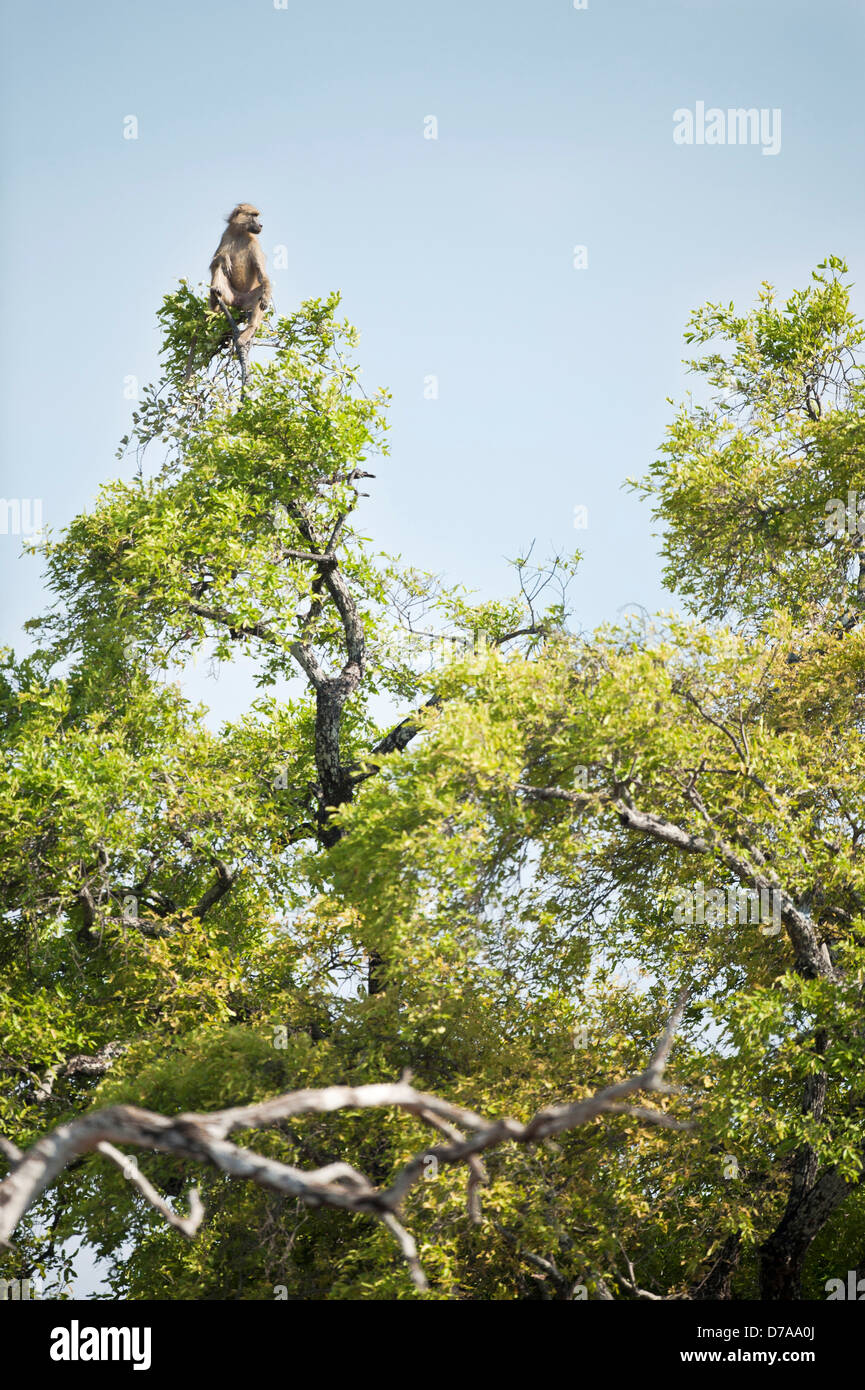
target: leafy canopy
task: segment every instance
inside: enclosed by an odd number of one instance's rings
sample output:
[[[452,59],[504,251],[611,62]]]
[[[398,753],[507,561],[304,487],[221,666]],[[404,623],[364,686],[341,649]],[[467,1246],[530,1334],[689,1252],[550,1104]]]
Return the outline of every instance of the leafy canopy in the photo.
[[[694,314],[685,340],[708,351],[692,364],[707,393],[681,405],[642,487],[662,525],[666,575],[691,612],[644,631],[625,625],[578,637],[567,629],[566,587],[575,564],[516,561],[517,596],[483,604],[378,552],[355,528],[357,497],[386,438],[386,393],[365,394],[351,358],[356,339],[332,295],[270,325],[241,403],[225,329],[185,284],[163,304],[164,375],[143,397],[125,445],[138,452],[138,474],[110,484],[45,552],[55,607],[32,624],[39,650],[0,670],[0,727],[3,731],[0,1128],[22,1148],[65,1117],[120,1100],[167,1113],[239,1104],[301,1087],[393,1079],[409,1068],[420,1085],[481,1112],[522,1117],[642,1068],[681,985],[692,991],[671,1063],[679,1093],[663,1103],[693,1127],[674,1131],[611,1117],[537,1148],[504,1147],[491,1156],[480,1228],[465,1219],[464,1176],[442,1169],[415,1187],[405,1211],[438,1299],[633,1295],[694,1296],[724,1254],[739,1297],[757,1296],[760,1254],[809,1190],[800,1173],[835,1175],[841,1193],[804,1244],[804,1289],[811,1297],[855,1262],[865,1235],[862,1197],[865,743],[862,527],[827,530],[827,503],[865,490],[862,325],[851,315],[842,261],[831,257],[780,308],[767,285],[750,313],[710,304]],[[186,1244],[96,1155],[67,1172],[28,1219],[3,1269],[59,1269],[59,1243],[81,1236],[113,1260],[113,1296],[199,1298],[384,1298],[418,1297],[378,1223],[308,1209],[153,1154],[140,1167],[172,1198],[198,1183],[209,1215],[199,1238]],[[402,1115],[312,1115],[241,1141],[305,1168],[340,1157],[382,1183],[428,1140],[422,1125]],[[262,692],[243,717],[216,730],[182,693],[182,671],[201,655],[217,664],[245,656]],[[114,1064],[94,1078],[68,1063],[117,1044]],[[739,889],[772,906],[757,921]]]

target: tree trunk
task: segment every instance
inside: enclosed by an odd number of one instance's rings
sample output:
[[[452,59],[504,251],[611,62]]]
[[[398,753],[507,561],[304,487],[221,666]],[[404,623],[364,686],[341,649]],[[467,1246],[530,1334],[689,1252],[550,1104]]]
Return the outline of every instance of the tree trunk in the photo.
[[[801,1298],[801,1276],[805,1258],[810,1245],[836,1207],[848,1193],[849,1185],[834,1169],[829,1169],[801,1195],[797,1194],[797,1184],[795,1180],[784,1216],[776,1229],[762,1247],[760,1253],[761,1299],[772,1301],[795,1301]],[[795,1163],[803,1168],[812,1166],[812,1151],[808,1148],[799,1151]]]

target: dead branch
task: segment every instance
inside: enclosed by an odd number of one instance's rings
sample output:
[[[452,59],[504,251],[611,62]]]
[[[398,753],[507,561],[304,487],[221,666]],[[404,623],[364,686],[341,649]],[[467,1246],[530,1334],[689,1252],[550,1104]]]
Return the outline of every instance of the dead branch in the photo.
[[[301,1090],[248,1106],[207,1113],[166,1116],[125,1105],[95,1111],[51,1130],[22,1155],[10,1141],[0,1138],[0,1149],[14,1165],[0,1185],[0,1248],[9,1246],[12,1234],[26,1212],[72,1161],[95,1150],[119,1165],[136,1188],[173,1226],[192,1237],[204,1214],[197,1191],[191,1193],[189,1217],[179,1218],[116,1145],[126,1145],[212,1165],[228,1176],[287,1194],[311,1206],[324,1206],[371,1215],[382,1222],[395,1237],[417,1287],[427,1287],[414,1241],[396,1217],[403,1199],[426,1170],[430,1158],[449,1165],[465,1165],[469,1171],[469,1215],[478,1219],[477,1187],[487,1178],[479,1155],[506,1142],[530,1144],[584,1124],[603,1114],[623,1114],[668,1127],[688,1127],[665,1111],[627,1104],[627,1098],[641,1092],[672,1092],[662,1077],[673,1037],[688,1000],[683,991],[645,1070],[579,1101],[544,1108],[525,1123],[506,1117],[491,1120],[439,1097],[416,1090],[405,1077],[399,1082],[350,1087],[337,1085],[315,1090]],[[229,1142],[228,1136],[238,1131],[265,1129],[302,1114],[392,1107],[411,1113],[443,1135],[446,1141],[417,1154],[402,1167],[387,1188],[376,1188],[364,1175],[343,1161],[306,1172]]]

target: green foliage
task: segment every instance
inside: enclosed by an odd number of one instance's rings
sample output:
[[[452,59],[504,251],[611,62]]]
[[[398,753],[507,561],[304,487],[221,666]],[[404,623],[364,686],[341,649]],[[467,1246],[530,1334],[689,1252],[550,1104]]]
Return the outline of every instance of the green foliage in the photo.
[[[224,1108],[304,1087],[394,1079],[409,1068],[419,1085],[486,1114],[530,1115],[643,1069],[682,983],[693,992],[669,1065],[679,1092],[656,1102],[693,1127],[673,1130],[616,1115],[535,1147],[503,1146],[491,1154],[480,1228],[465,1217],[465,1173],[444,1167],[417,1184],[404,1209],[437,1299],[562,1299],[576,1286],[629,1298],[628,1259],[643,1289],[686,1295],[733,1232],[742,1242],[735,1292],[756,1297],[758,1249],[782,1217],[797,1151],[856,1182],[862,1162],[865,1053],[861,1023],[865,904],[865,634],[859,609],[861,536],[825,536],[825,502],[865,486],[861,327],[850,315],[843,264],[833,257],[780,309],[766,286],[751,314],[709,304],[693,317],[687,341],[722,346],[692,365],[721,396],[681,408],[644,486],[664,524],[668,571],[698,616],[577,637],[568,632],[565,586],[576,562],[516,563],[518,596],[482,603],[375,552],[351,524],[360,480],[385,442],[385,393],[366,396],[349,357],[356,340],[333,295],[269,324],[242,403],[225,327],[186,284],[164,301],[164,376],[145,393],[128,440],[153,471],[105,486],[95,506],[45,547],[54,609],[30,625],[43,645],[30,659],[1,663],[0,916],[0,1129],[23,1147],[53,1125],[95,1106],[125,1102],[167,1113]],[[194,1182],[209,1213],[197,1240],[184,1243],[98,1154],[68,1170],[24,1224],[2,1271],[58,1268],[60,1242],[81,1236],[114,1261],[111,1292],[125,1298],[418,1298],[386,1230],[371,1220],[304,1208],[165,1156],[141,1154],[141,1170],[182,1207]],[[393,1112],[310,1115],[239,1141],[302,1168],[342,1158],[381,1184],[430,1141],[420,1121]],[[354,777],[321,842],[318,703],[307,668],[346,672],[346,621],[319,561],[327,542],[355,604],[367,656],[340,723],[340,756]],[[737,891],[736,854],[764,867],[816,925],[836,967],[832,977],[808,974],[781,924],[737,911],[677,913],[677,904]],[[248,656],[263,692],[243,717],[215,732],[176,684],[193,658],[224,662]],[[819,1232],[805,1278],[811,1298],[861,1253],[865,1212],[855,1194]],[[699,837],[702,850],[686,853],[628,824],[632,812]],[[96,1080],[65,1065],[110,1043],[123,1045],[113,1067]],[[418,633],[442,636],[456,657],[424,668]],[[828,1080],[822,1112],[803,1109],[803,1090],[820,1071]],[[413,737],[383,752],[379,740],[411,713]],[[385,989],[367,993],[368,960],[380,960]],[[285,695],[271,688],[285,676],[300,681]]]
[[[688,363],[713,392],[707,404],[690,400],[679,408],[659,457],[640,486],[655,502],[655,516],[666,524],[663,547],[666,581],[704,615],[718,617],[732,611],[761,623],[776,609],[786,609],[800,621],[838,618],[861,599],[856,587],[862,530],[845,526],[835,535],[836,502],[847,506],[849,491],[865,497],[865,384],[857,353],[865,339],[862,323],[851,313],[845,263],[833,255],[812,273],[812,284],[777,306],[771,285],[763,284],[757,307],[743,316],[732,305],[708,304],[693,314],[685,341],[699,347],[718,343],[717,349]]]

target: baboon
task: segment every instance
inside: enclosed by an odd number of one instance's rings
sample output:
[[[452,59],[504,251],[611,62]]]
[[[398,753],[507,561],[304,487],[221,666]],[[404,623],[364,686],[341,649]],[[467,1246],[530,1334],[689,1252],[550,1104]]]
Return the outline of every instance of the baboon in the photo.
[[[221,303],[249,313],[248,321],[238,337],[238,345],[245,347],[251,340],[270,300],[271,286],[266,274],[265,259],[257,238],[262,229],[257,209],[250,204],[243,203],[236,206],[227,219],[228,225],[210,264],[211,279],[210,298],[211,308],[219,308]]]

